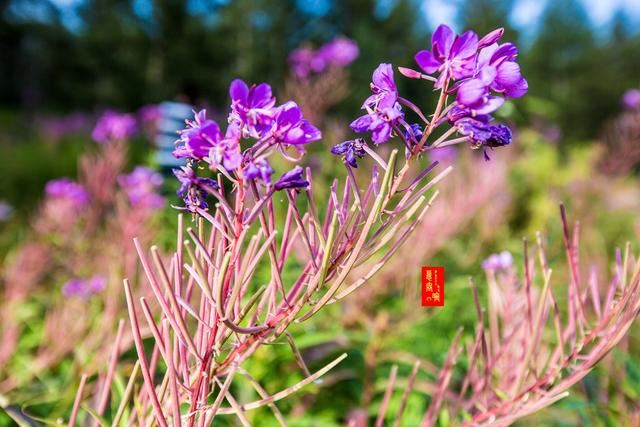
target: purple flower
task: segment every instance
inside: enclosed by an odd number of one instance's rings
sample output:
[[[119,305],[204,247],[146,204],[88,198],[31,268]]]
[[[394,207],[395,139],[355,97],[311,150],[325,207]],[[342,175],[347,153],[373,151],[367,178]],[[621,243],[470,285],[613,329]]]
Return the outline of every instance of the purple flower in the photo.
[[[264,132],[270,129],[273,117],[273,113],[272,109],[276,101],[269,84],[263,83],[249,87],[244,81],[237,79],[230,84],[229,91],[232,102],[232,120],[237,119],[248,128],[249,132],[258,137]]]
[[[389,140],[393,127],[398,124],[399,120],[404,117],[403,113],[396,108],[387,108],[379,112],[371,112],[368,114],[360,117],[352,122],[350,126],[353,130],[359,133],[369,131],[372,133],[372,141],[376,144],[380,144]]]
[[[350,126],[355,132],[372,132],[372,140],[377,144],[386,142],[390,137],[394,126],[398,125],[400,120],[403,119],[404,115],[398,102],[398,95],[397,88],[394,81],[393,70],[391,64],[382,63],[373,71],[371,87],[373,94],[366,99],[362,108],[366,110],[367,114],[360,117],[353,121]]]
[[[221,164],[226,170],[231,171],[235,170],[241,166],[242,156],[240,152],[241,124],[237,121],[232,121],[228,126],[224,137],[215,145],[209,150],[207,161],[209,162],[211,169],[216,170]]]
[[[132,206],[141,207],[147,209],[156,209],[161,208],[164,204],[164,198],[155,192],[163,185],[163,179],[161,175],[148,168],[141,166],[137,166],[130,174],[121,176],[117,179],[120,185],[126,192],[129,200]]]
[[[455,124],[459,133],[468,136],[474,148],[487,147],[492,148],[504,146],[510,144],[512,139],[512,134],[510,129],[506,126],[501,124],[495,125],[472,118],[468,117],[457,121]],[[489,160],[486,150],[484,150],[485,159]]]
[[[295,102],[290,101],[276,108],[275,123],[272,131],[275,142],[294,145],[303,145],[321,139],[322,135],[319,129],[314,126],[305,119],[303,119],[302,112]]]
[[[640,90],[636,89],[630,89],[624,93],[622,99],[622,103],[625,108],[630,109],[636,109],[640,108]]]
[[[243,173],[245,179],[255,179],[260,178],[265,184],[270,185],[271,181],[271,177],[274,171],[267,161],[264,159],[257,159],[249,162],[245,167]]]
[[[92,132],[92,138],[99,143],[106,143],[110,141],[124,140],[132,136],[136,131],[136,121],[134,116],[130,114],[120,114],[113,111],[107,111],[99,118]]]
[[[320,57],[325,64],[337,67],[345,67],[349,65],[359,57],[359,49],[357,43],[350,39],[343,37],[339,37],[325,44],[319,48],[316,57]]]
[[[194,114],[195,120],[185,120],[187,127],[183,130],[179,131],[180,137],[176,143],[183,143],[177,147],[173,152],[174,157],[179,158],[189,158],[198,161],[203,160],[209,153],[209,152],[223,137],[219,127],[215,122],[206,118],[206,111],[204,109]]]
[[[321,73],[330,67],[345,67],[351,64],[359,55],[359,49],[357,43],[350,39],[343,37],[339,37],[323,45],[316,51],[306,46],[298,48],[291,52],[288,59],[290,64],[292,73],[296,78],[303,79],[307,78],[312,72],[317,73]]]
[[[365,100],[363,107],[368,107],[372,109],[376,109],[381,110],[394,107],[396,105],[398,98],[398,91],[394,79],[394,72],[391,64],[381,63],[374,71],[372,77],[372,83],[370,84],[373,94]]]
[[[282,175],[277,181],[274,186],[275,190],[291,189],[306,188],[310,183],[304,179],[303,176],[304,171],[302,167],[296,166],[291,170]]]
[[[440,74],[435,85],[436,88],[441,88],[446,80],[451,78],[458,80],[472,76],[475,69],[478,44],[478,37],[474,32],[468,31],[460,35],[455,35],[452,29],[442,23],[435,31],[432,37],[432,51],[424,50],[418,52],[415,56],[416,62],[423,71],[429,75],[440,72]]]
[[[366,146],[366,141],[362,138],[356,138],[358,139],[345,141],[332,147],[331,152],[332,154],[337,155],[344,156],[344,162],[357,169],[357,164],[356,157],[360,158],[364,157],[366,153],[363,146]]]
[[[490,255],[487,259],[482,262],[482,268],[487,271],[492,271],[507,270],[511,268],[513,264],[513,258],[509,251],[504,251],[498,254],[494,254]]]
[[[50,197],[57,198],[66,199],[70,201],[78,207],[86,206],[89,202],[90,198],[88,193],[84,187],[76,182],[68,178],[59,178],[61,179],[52,180],[47,183],[45,189],[46,194]]]
[[[477,70],[473,78],[461,84],[458,89],[457,102],[465,106],[476,107],[486,104],[490,100],[489,93],[490,89],[507,97],[515,98],[523,96],[528,91],[528,84],[522,75],[519,66],[515,61],[518,54],[518,48],[510,42],[500,45],[495,43],[479,51],[477,65]]]
[[[311,62],[313,61],[315,53],[312,48],[306,47],[299,47],[291,52],[288,58],[292,73],[296,78],[303,79],[308,77],[311,71]]]
[[[102,291],[106,286],[107,281],[106,278],[100,275],[96,275],[88,279],[71,279],[64,284],[62,288],[62,292],[64,296],[69,297],[87,298]]]
[[[207,187],[214,189],[218,189],[218,184],[215,180],[208,178],[204,178],[198,177],[190,166],[185,166],[178,169],[173,169],[174,174],[181,184],[181,185],[177,192],[178,196],[183,198],[186,206],[183,208],[192,212],[196,212],[197,208],[207,209],[208,205],[205,200],[208,194]]]
[[[145,105],[138,109],[137,114],[141,122],[147,125],[155,124],[157,120],[161,119],[161,114],[160,107],[155,104],[149,104]]]

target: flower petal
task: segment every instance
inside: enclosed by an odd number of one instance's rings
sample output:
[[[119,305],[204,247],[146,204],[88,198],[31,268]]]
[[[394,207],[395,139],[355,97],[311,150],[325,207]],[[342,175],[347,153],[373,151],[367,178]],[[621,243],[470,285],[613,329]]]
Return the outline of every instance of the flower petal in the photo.
[[[368,114],[360,117],[353,121],[350,125],[350,126],[354,131],[359,132],[366,132],[369,128],[372,122],[372,118]]]
[[[478,47],[478,37],[476,33],[470,30],[461,35],[456,37],[452,45],[450,55],[448,55],[452,58],[468,58],[476,54]]]
[[[432,45],[433,53],[435,57],[442,61],[449,56],[454,38],[454,33],[452,29],[444,24],[440,24],[436,29],[433,34],[432,39]]]
[[[519,82],[513,85],[506,89],[505,95],[512,98],[518,98],[522,96],[527,93],[528,89],[528,83],[525,78],[521,78]]]
[[[396,91],[394,90],[396,89],[393,78],[394,72],[391,64],[385,63],[381,63],[374,71],[372,77],[372,81],[379,89]]]
[[[522,78],[519,65],[515,62],[511,61],[507,61],[509,62],[504,62],[497,67],[497,71],[496,80],[498,84],[505,88],[508,88],[518,83]]]
[[[251,92],[251,99],[249,102],[251,107],[257,108],[261,107],[265,107],[271,103],[273,99],[272,90],[270,85],[266,83],[261,83],[254,88]]]
[[[495,43],[503,36],[504,32],[504,28],[499,28],[484,36],[478,43],[478,49],[481,49]]]
[[[432,74],[436,72],[441,65],[441,64],[430,51],[424,50],[420,50],[415,56],[415,60],[419,67],[427,74]]]
[[[229,89],[229,93],[232,101],[235,102],[245,103],[247,99],[249,93],[249,89],[246,83],[240,79],[236,79],[232,81]]]
[[[300,109],[295,102],[289,101],[284,104],[278,108],[277,123],[281,126],[291,126],[295,125],[301,121],[302,117],[302,113]]]
[[[460,85],[458,90],[457,97],[457,102],[463,105],[472,106],[478,103],[487,92],[487,89],[483,82],[479,79],[472,79]]]

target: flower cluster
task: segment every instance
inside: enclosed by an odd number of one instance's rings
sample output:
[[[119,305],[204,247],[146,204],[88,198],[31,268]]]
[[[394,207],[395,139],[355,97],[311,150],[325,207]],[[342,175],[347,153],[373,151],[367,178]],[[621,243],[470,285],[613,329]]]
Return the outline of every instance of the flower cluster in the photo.
[[[122,114],[112,111],[107,111],[101,115],[97,122],[95,127],[92,132],[92,138],[97,142],[103,144],[112,141],[120,141],[128,138],[135,134],[137,127],[135,116],[131,114]]]
[[[319,74],[330,68],[345,68],[358,58],[359,54],[359,49],[357,43],[350,39],[343,37],[339,37],[314,50],[309,47],[300,47],[291,52],[289,59],[292,74],[297,78],[304,79],[308,77],[313,73]]]
[[[78,183],[68,178],[61,178],[59,179],[51,180],[46,184],[45,191],[47,195],[52,198],[69,200],[77,208],[85,206],[89,203],[90,197],[86,189]]]
[[[447,25],[440,25],[433,34],[430,50],[421,50],[414,57],[421,71],[399,66],[400,73],[406,77],[434,82],[434,88],[440,91],[440,99],[430,121],[417,105],[399,96],[392,65],[385,63],[379,65],[372,74],[371,93],[361,107],[367,113],[351,122],[351,128],[358,133],[370,132],[373,143],[378,144],[384,143],[394,136],[400,137],[405,144],[408,158],[422,151],[446,147],[451,144],[468,141],[472,148],[482,148],[488,161],[486,149],[509,145],[512,139],[512,132],[507,126],[493,123],[491,115],[504,103],[506,98],[519,98],[528,91],[528,85],[516,61],[519,49],[511,43],[498,44],[503,34],[503,29],[498,29],[480,38],[472,31],[457,35]],[[344,157],[346,163],[355,166],[355,151],[347,149],[348,144],[334,147],[333,153]],[[448,122],[452,127],[451,131],[443,132],[444,137],[428,145],[427,139],[440,125]],[[423,123],[411,123],[406,120],[404,108],[414,111]],[[463,136],[459,139],[445,140],[454,132]],[[448,98],[456,99],[447,105]]]
[[[373,73],[371,87],[373,94],[366,99],[362,107],[368,112],[351,123],[350,127],[357,132],[371,132],[373,142],[379,144],[388,141],[391,136],[393,128],[399,125],[400,121],[404,119],[404,115],[398,102],[398,92],[394,79],[394,75],[392,65],[384,63],[379,65]]]
[[[63,295],[67,297],[87,298],[100,292],[106,287],[107,282],[106,278],[100,275],[96,275],[88,279],[72,279],[68,281],[63,285],[62,290]]]
[[[228,118],[228,125],[224,134],[215,121],[207,118],[205,109],[197,112],[193,120],[186,120],[186,128],[180,132],[180,137],[173,153],[176,158],[187,159],[187,165],[173,171],[181,184],[178,194],[184,199],[187,210],[207,209],[206,196],[213,190],[217,190],[219,185],[214,179],[198,177],[193,166],[203,161],[212,170],[221,170],[228,176],[232,174],[239,180],[247,181],[256,180],[272,190],[280,190],[286,188],[302,188],[308,185],[304,179],[294,179],[286,174],[273,186],[270,178],[274,172],[267,158],[278,149],[288,160],[294,160],[286,151],[292,148],[301,155],[305,152],[303,146],[321,138],[321,131],[304,118],[301,110],[295,102],[290,101],[278,106],[270,86],[265,83],[249,86],[244,81],[237,79],[230,84],[231,111]],[[288,174],[297,175],[296,168]],[[288,184],[282,183],[283,178]]]
[[[515,98],[523,96],[528,90],[528,83],[521,74],[519,65],[515,61],[518,54],[518,48],[512,43],[497,44],[503,34],[503,29],[495,30],[479,40],[477,35],[472,31],[468,31],[461,35],[455,35],[452,29],[445,25],[440,25],[432,36],[432,51],[424,50],[417,53],[415,59],[419,67],[428,75],[439,74],[435,84],[436,88],[448,87],[452,83],[456,82],[451,92],[457,91],[456,99],[459,105],[468,110],[470,115],[474,110],[478,114],[489,114],[496,110],[505,100],[500,96]]]
[[[118,177],[118,182],[125,191],[129,201],[132,206],[147,209],[157,209],[163,207],[165,201],[163,197],[157,193],[163,182],[162,176],[158,173],[146,167],[138,166],[129,174]]]

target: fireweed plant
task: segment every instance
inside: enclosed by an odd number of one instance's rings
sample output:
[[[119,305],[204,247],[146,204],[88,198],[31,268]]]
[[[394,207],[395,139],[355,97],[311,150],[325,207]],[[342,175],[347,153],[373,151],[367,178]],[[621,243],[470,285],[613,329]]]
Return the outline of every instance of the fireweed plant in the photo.
[[[393,392],[399,381],[397,360],[391,368],[382,403],[378,410],[375,426],[389,425],[384,422],[394,420],[392,425],[400,425],[409,396],[419,390],[428,390],[430,401],[419,425],[432,426],[440,419],[452,420],[454,425],[471,426],[507,426],[568,396],[570,388],[582,380],[618,345],[624,341],[640,310],[640,263],[628,243],[623,251],[617,250],[611,278],[603,283],[594,265],[585,275],[580,267],[580,226],[577,221],[571,229],[563,204],[560,211],[562,225],[567,274],[563,275],[553,270],[543,236],[537,232],[535,248],[524,241],[522,274],[518,275],[511,255],[508,251],[492,255],[481,264],[486,274],[487,292],[487,310],[483,308],[476,285],[472,279],[471,286],[477,317],[476,329],[473,338],[462,344],[460,329],[453,340],[443,366],[438,371],[417,359],[401,393]],[[394,398],[400,398],[399,410],[390,410],[389,403]],[[631,405],[622,412],[637,417],[637,410]],[[420,370],[427,372],[428,380],[417,379]],[[567,296],[560,296],[559,289],[567,289]],[[619,392],[621,387],[616,384],[611,387]]]
[[[506,126],[492,123],[491,115],[507,98],[522,96],[528,87],[516,64],[517,48],[509,43],[497,44],[504,31],[496,30],[481,39],[471,31],[456,36],[449,27],[441,26],[434,33],[431,51],[420,51],[415,59],[422,72],[400,67],[401,74],[428,82],[440,95],[433,114],[427,116],[420,107],[398,94],[392,64],[380,64],[373,73],[372,94],[361,107],[366,113],[351,124],[353,131],[369,134],[374,145],[400,140],[404,150],[404,164],[397,173],[399,150],[394,148],[386,160],[376,153],[364,137],[346,141],[330,149],[343,160],[348,174],[343,184],[334,180],[327,200],[318,209],[311,170],[296,166],[277,174],[272,166],[281,161],[297,162],[305,155],[305,146],[321,140],[321,131],[304,118],[301,110],[293,100],[278,105],[269,84],[249,85],[239,79],[230,83],[231,104],[226,131],[200,110],[181,132],[173,155],[186,163],[174,172],[180,184],[178,192],[184,203],[177,208],[191,215],[195,226],[186,228],[180,214],[176,252],[164,258],[154,246],[148,255],[138,240],[133,240],[159,310],[154,311],[145,297],[134,300],[128,279],[123,282],[138,360],[113,414],[111,425],[118,425],[127,413],[129,423],[169,425],[209,425],[217,415],[235,414],[243,425],[250,425],[246,412],[268,406],[282,425],[286,423],[274,403],[319,378],[346,357],[345,353],[313,374],[309,372],[287,328],[294,322],[303,323],[328,304],[336,303],[366,283],[393,256],[424,216],[439,192],[427,193],[450,172],[451,166],[429,178],[438,162],[416,167],[415,176],[408,177],[424,153],[463,142],[485,151],[511,143],[511,132]],[[305,380],[272,395],[268,392],[240,365],[262,345],[272,343],[284,337],[305,374]],[[118,333],[108,371],[99,379],[91,415],[104,416],[122,342]],[[233,383],[243,376],[261,398],[255,401],[241,404],[233,395]],[[353,169],[366,156],[375,159],[366,187],[360,187]],[[70,425],[77,419],[86,380],[83,376],[71,416]],[[349,277],[352,271],[367,262],[372,267],[356,279]],[[153,335],[153,351],[149,360],[142,336]],[[268,279],[260,286],[257,271],[268,270]],[[295,270],[298,278],[286,280],[284,270]],[[139,372],[145,385],[140,391],[134,387]],[[415,115],[417,123],[407,121],[407,114]],[[440,137],[430,138],[437,129]],[[129,413],[130,402],[137,408]]]

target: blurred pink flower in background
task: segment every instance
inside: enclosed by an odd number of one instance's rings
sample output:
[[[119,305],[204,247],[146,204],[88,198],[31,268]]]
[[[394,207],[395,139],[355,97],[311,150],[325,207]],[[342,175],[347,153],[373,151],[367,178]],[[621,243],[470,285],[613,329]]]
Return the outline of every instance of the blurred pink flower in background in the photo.
[[[321,74],[329,68],[345,68],[358,58],[359,54],[359,49],[356,42],[346,37],[338,37],[315,50],[307,46],[300,47],[291,52],[289,56],[289,61],[292,73],[296,78],[303,79],[307,78],[310,74],[314,73]]]
[[[630,89],[624,93],[622,99],[622,103],[625,108],[631,109],[635,109],[640,108],[640,89]]]
[[[136,131],[137,128],[135,116],[131,114],[122,114],[112,111],[107,111],[101,115],[97,122],[95,127],[92,132],[92,138],[99,143],[106,143],[115,140],[123,140],[132,136]]]
[[[147,209],[155,209],[160,208],[164,205],[165,199],[156,192],[163,185],[163,179],[160,174],[146,167],[138,166],[129,174],[118,177],[118,182],[125,191],[132,206],[141,207]]]
[[[510,252],[506,251],[502,251],[501,253],[497,254],[493,254],[489,256],[486,260],[482,262],[482,268],[485,270],[490,271],[507,270],[512,267],[513,263],[513,258]]]
[[[100,292],[105,288],[107,282],[106,278],[100,275],[95,275],[88,279],[71,279],[63,285],[62,292],[66,297],[74,297],[87,298]]]
[[[73,203],[77,207],[81,207],[87,205],[89,202],[89,194],[83,186],[68,178],[61,178],[59,179],[51,180],[46,184],[45,191],[48,197],[60,199],[66,199]]]

